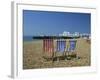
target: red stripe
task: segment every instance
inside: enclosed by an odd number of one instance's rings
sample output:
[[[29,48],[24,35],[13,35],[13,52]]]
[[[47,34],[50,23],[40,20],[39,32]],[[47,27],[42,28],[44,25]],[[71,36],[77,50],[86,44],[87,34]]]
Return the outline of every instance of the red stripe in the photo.
[[[43,51],[45,52],[52,53],[54,49],[53,40],[54,39],[44,39],[43,42]]]

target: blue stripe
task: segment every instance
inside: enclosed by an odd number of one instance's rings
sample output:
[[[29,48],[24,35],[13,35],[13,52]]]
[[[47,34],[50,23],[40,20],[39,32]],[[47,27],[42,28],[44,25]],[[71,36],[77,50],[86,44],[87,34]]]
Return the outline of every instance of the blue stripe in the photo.
[[[58,40],[57,43],[57,51],[63,52],[65,50],[66,46],[66,41],[60,40]]]

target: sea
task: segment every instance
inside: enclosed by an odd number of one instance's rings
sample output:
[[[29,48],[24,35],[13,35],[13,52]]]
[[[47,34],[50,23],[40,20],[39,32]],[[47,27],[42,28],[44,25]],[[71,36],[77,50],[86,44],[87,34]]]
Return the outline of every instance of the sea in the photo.
[[[23,36],[23,41],[34,41],[34,39],[32,39],[32,36]]]

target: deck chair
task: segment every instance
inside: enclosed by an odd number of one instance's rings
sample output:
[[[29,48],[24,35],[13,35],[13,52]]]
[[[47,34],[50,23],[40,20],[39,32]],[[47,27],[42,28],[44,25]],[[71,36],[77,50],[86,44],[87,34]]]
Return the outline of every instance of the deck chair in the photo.
[[[48,60],[52,60],[51,59],[53,60],[54,54],[54,43],[53,39],[43,39],[43,48],[44,58]]]
[[[71,59],[71,57],[76,57],[77,55],[76,50],[76,46],[77,40],[69,40],[69,45],[66,51],[67,55],[67,59]]]
[[[61,55],[63,57],[65,52],[66,44],[66,40],[57,40],[56,43],[56,53],[55,53],[57,57],[57,60],[58,62]],[[57,55],[59,52],[60,56]]]

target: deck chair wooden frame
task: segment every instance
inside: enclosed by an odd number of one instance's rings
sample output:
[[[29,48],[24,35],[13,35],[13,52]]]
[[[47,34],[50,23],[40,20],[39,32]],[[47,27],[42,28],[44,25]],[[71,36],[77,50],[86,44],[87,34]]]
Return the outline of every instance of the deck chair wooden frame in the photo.
[[[44,56],[42,56],[46,59],[48,60],[46,61],[51,60],[53,61],[54,55],[54,40],[52,39],[43,39],[43,52]],[[50,56],[47,56],[48,55]]]
[[[76,57],[77,55],[76,48],[77,44],[77,40],[69,40],[68,43],[69,41],[69,45],[67,47],[66,51],[66,55],[67,59],[71,59],[71,57]]]
[[[55,49],[55,55],[57,59],[58,63],[59,61],[59,57],[64,57],[65,55],[66,42],[66,40],[62,39],[63,40],[59,39],[57,40],[56,41],[56,49],[55,47],[56,51]],[[62,54],[62,56],[57,56],[58,53]]]

